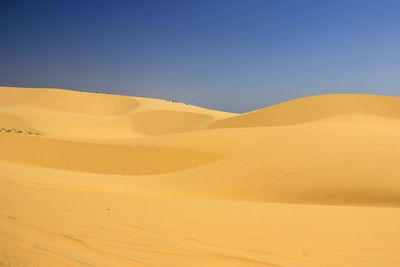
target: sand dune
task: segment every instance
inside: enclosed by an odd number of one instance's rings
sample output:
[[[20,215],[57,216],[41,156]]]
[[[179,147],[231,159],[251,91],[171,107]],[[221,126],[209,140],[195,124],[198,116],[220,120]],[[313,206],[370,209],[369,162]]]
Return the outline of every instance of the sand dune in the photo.
[[[87,93],[56,89],[49,89],[43,88],[34,90],[30,89],[0,87],[0,93],[2,97],[0,101],[0,122],[8,126],[9,122],[5,123],[5,116],[14,116],[16,121],[27,124],[30,128],[51,136],[81,139],[114,138],[123,138],[136,137],[142,135],[160,135],[199,129],[204,127],[208,123],[214,120],[230,117],[235,114],[209,110],[181,103],[174,103],[164,100]],[[24,125],[19,128],[28,128]]]
[[[78,92],[65,90],[0,87],[0,266],[303,266],[400,266],[400,178],[400,98],[369,95],[325,95],[302,98],[243,114],[227,113],[165,100]]]
[[[56,111],[82,114],[99,115],[116,115],[125,113],[131,111],[139,106],[139,100],[134,98],[110,95],[86,93],[83,92],[79,93],[67,90],[40,88],[42,89],[32,90],[32,88],[18,88],[18,91],[14,88],[0,87],[0,91],[3,96],[0,101],[0,106],[10,106],[15,107],[28,106],[48,109]]]
[[[279,126],[298,124],[333,117],[338,115],[355,113],[360,114],[379,116],[389,118],[400,119],[400,99],[396,97],[381,96],[375,95],[359,95],[345,94],[339,95],[332,94],[328,95],[315,96],[292,100],[266,108],[230,118],[217,121],[211,124],[210,128],[235,127]]]

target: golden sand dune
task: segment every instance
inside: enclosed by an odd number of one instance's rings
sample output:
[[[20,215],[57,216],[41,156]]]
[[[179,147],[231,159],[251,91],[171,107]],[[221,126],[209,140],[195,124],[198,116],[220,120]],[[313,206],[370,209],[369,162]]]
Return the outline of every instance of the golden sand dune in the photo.
[[[181,103],[174,103],[164,100],[86,93],[55,89],[28,89],[0,87],[0,93],[2,97],[0,101],[0,123],[3,123],[5,116],[16,116],[18,120],[39,132],[43,132],[50,136],[82,139],[111,138],[127,138],[142,135],[157,135],[188,131],[202,128],[210,121],[229,117],[234,114],[209,110]],[[28,128],[26,125],[20,128]]]
[[[39,90],[32,90],[32,88],[20,88],[16,91],[15,88],[0,87],[1,92],[3,96],[0,100],[0,106],[5,107],[22,107],[26,106],[49,109],[55,111],[93,115],[119,115],[131,111],[139,106],[140,100],[134,98],[119,96],[98,94],[82,93],[77,93],[72,91],[56,89],[49,89],[43,88]]]
[[[396,97],[381,96],[375,95],[358,95],[346,94],[338,95],[333,94],[308,97],[290,101],[230,118],[214,122],[210,127],[214,128],[231,127],[246,127],[269,126],[277,126],[290,125],[308,122],[327,118],[343,114],[349,114],[353,113],[380,116],[388,118],[400,119],[400,99]]]
[[[400,266],[400,137],[400,98],[368,95],[327,95],[302,98],[243,114],[226,113],[165,100],[76,92],[65,90],[0,87],[0,266],[288,266]]]

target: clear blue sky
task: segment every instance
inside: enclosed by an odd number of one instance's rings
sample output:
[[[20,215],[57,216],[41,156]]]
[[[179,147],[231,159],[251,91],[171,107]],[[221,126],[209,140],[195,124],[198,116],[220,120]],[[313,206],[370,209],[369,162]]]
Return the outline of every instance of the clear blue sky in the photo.
[[[102,91],[106,89],[114,93],[172,99],[218,109],[241,112],[251,110],[282,101],[308,95],[328,93],[370,93],[400,96],[400,1],[382,0],[341,1],[337,0],[220,0],[204,1],[176,0],[110,1],[36,1],[0,0],[0,85],[42,87],[55,87]]]

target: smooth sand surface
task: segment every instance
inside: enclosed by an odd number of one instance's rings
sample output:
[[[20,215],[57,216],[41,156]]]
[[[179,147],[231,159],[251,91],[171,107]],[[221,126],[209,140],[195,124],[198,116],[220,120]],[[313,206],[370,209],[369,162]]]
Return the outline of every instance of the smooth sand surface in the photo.
[[[272,266],[277,267],[400,266],[400,98],[369,95],[326,95],[301,98],[243,114],[226,113],[166,100],[88,93],[65,90],[0,87],[0,266],[42,267],[47,266],[167,266],[174,267],[207,266]]]

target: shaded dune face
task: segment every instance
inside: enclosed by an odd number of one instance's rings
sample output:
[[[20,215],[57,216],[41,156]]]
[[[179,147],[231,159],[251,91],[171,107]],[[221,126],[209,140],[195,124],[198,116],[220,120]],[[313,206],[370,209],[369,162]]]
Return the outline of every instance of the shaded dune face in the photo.
[[[204,124],[213,119],[210,115],[196,113],[192,112],[188,112],[172,111],[162,110],[164,111],[152,111],[140,113],[133,115],[130,119],[133,128],[139,133],[149,135],[159,135],[166,134],[177,133],[195,130],[201,128]]]
[[[217,159],[217,156],[210,153],[188,149],[180,148],[173,148],[153,146],[142,146],[138,145],[130,146],[84,143],[69,141],[64,141],[41,137],[20,136],[15,134],[3,134],[0,138],[0,144],[2,151],[0,158],[2,160],[28,164],[47,168],[103,174],[134,175],[139,175],[160,174],[174,172],[203,165]]]
[[[35,129],[25,121],[21,119],[17,116],[9,114],[4,114],[0,113],[0,128],[9,129],[15,129],[28,131],[33,131],[37,132],[37,130]]]

